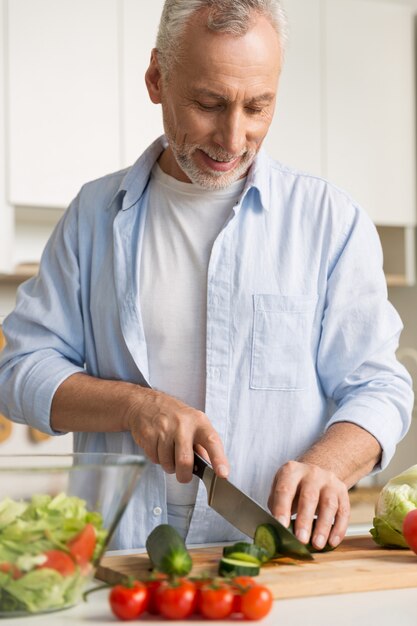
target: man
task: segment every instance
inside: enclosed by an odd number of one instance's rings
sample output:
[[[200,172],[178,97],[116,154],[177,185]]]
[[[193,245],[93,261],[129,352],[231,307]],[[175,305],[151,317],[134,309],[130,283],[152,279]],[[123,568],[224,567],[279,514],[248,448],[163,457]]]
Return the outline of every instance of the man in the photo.
[[[38,276],[21,287],[15,312],[3,324],[8,344],[2,358],[0,372],[0,409],[14,419],[55,435],[73,431],[76,451],[144,452],[151,462],[120,525],[117,546],[125,548],[142,546],[153,527],[168,520],[191,542],[237,540],[241,535],[208,507],[205,490],[192,475],[193,448],[208,457],[219,476],[228,476],[287,525],[296,511],[296,537],[321,549],[328,540],[335,547],[345,535],[349,513],[348,489],[367,473],[386,466],[409,426],[412,398],[409,376],[394,358],[402,323],[387,299],[378,238],[369,219],[346,194],[316,177],[294,172],[269,159],[260,149],[273,117],[285,40],[285,20],[279,0],[167,0],[145,81],[151,100],[161,105],[166,136],[153,144],[132,168],[87,184],[69,208],[46,247]]]

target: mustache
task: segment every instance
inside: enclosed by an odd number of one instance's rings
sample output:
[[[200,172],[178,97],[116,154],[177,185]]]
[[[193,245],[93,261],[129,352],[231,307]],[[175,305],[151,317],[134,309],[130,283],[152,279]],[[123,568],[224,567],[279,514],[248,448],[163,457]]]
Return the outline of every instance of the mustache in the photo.
[[[221,149],[216,149],[199,146],[196,148],[203,152],[212,159],[215,160],[227,163],[243,157],[250,156],[250,152],[246,148],[240,151],[240,153],[234,154],[229,153]]]

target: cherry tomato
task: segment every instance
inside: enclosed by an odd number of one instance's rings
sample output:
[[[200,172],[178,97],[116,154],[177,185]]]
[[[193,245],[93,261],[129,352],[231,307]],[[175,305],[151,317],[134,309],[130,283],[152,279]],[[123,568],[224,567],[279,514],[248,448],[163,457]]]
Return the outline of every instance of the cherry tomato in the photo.
[[[67,553],[60,550],[49,550],[44,553],[46,560],[43,564],[38,566],[37,569],[48,568],[55,570],[64,576],[72,575],[75,571],[75,565],[73,560]]]
[[[405,517],[403,521],[402,531],[404,536],[405,540],[410,548],[417,554],[417,508],[408,512]]]
[[[149,598],[147,610],[150,614],[154,615],[158,615],[158,609],[156,605],[156,593],[162,583],[167,579],[167,575],[160,573],[155,573],[153,578],[147,581],[146,584],[149,594]]]
[[[245,619],[252,620],[258,620],[266,616],[271,610],[273,602],[273,597],[271,591],[266,587],[261,585],[257,585],[247,589],[242,593],[241,600],[241,611]]]
[[[200,590],[198,602],[198,608],[201,614],[208,619],[223,619],[232,614],[235,596],[234,591],[231,587],[224,585],[205,585]]]
[[[73,558],[78,565],[82,566],[92,560],[96,544],[96,531],[94,527],[91,523],[87,523],[83,529],[73,538],[68,543],[68,547]]]
[[[7,562],[2,562],[4,563],[0,563],[0,572],[6,573],[11,575],[12,578],[16,580],[17,579],[21,577],[22,577],[22,573],[19,568],[15,565],[11,563]]]
[[[246,576],[239,576],[232,579],[231,584],[235,591],[233,609],[233,613],[242,613],[241,598],[242,600],[242,592],[247,589],[257,585],[256,581],[252,577]]]
[[[184,619],[192,615],[196,608],[196,601],[197,591],[194,583],[186,579],[180,579],[174,582],[166,581],[162,582],[155,594],[155,603],[159,614],[168,619]]]
[[[111,590],[109,596],[109,601],[110,607],[114,615],[119,619],[126,621],[136,619],[147,609],[149,596],[149,592],[145,584],[138,581],[133,581],[131,585],[115,585]]]
[[[258,584],[252,577],[246,576],[237,576],[232,579],[232,585],[242,590],[251,587],[255,586]]]

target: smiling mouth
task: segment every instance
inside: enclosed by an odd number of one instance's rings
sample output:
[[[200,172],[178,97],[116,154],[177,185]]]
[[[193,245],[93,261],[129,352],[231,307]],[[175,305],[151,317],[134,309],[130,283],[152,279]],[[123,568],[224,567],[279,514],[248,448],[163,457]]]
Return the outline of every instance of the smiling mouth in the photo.
[[[242,156],[233,157],[232,159],[223,160],[212,157],[202,150],[199,150],[200,155],[201,155],[204,162],[210,169],[220,172],[226,172],[232,170],[238,162]]]

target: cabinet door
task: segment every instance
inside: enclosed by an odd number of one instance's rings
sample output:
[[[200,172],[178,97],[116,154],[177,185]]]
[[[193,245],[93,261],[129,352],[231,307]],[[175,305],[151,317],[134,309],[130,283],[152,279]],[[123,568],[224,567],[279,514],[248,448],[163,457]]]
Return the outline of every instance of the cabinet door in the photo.
[[[77,192],[82,183],[119,168],[121,164],[120,151],[119,64],[118,30],[119,8],[117,0],[8,0],[8,109],[10,134],[9,157],[9,186],[10,202],[16,205],[65,207]]]
[[[411,8],[392,2],[376,2],[372,0],[325,0],[326,41],[325,68],[326,77],[325,106],[327,120],[326,143],[326,174],[329,179],[346,189],[369,213],[376,223],[382,225],[409,225],[415,223],[415,160],[414,19]]]
[[[290,32],[286,58],[279,85],[277,105],[275,116],[265,143],[269,153],[274,157],[288,165],[317,174],[322,173],[322,123],[321,100],[322,81],[320,0],[288,0],[285,5],[289,20]]]
[[[13,208],[9,204],[7,200],[6,185],[6,118],[5,95],[5,49],[4,40],[0,39],[0,274],[12,271],[14,265],[13,254],[14,222]],[[0,0],[0,33],[4,33],[6,9],[5,0]],[[0,316],[3,314],[0,302]]]
[[[123,0],[123,85],[122,89],[123,115],[123,164],[127,165],[132,164],[149,144],[163,133],[162,114],[160,105],[156,105],[151,102],[146,88],[144,76],[149,64],[151,51],[155,46],[158,25],[165,0],[154,0],[148,3],[144,12],[142,0]]]

